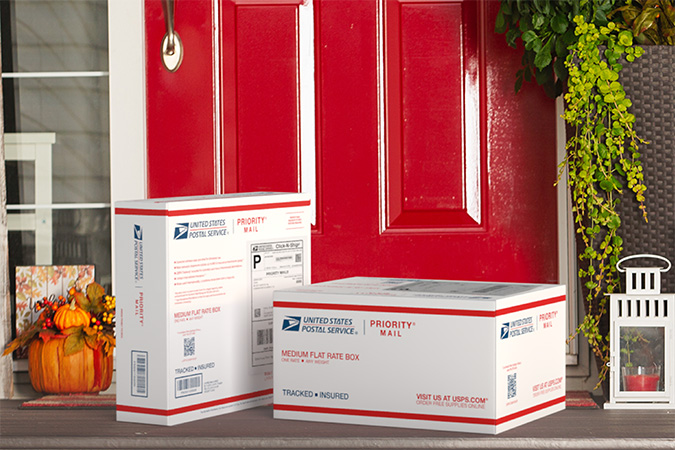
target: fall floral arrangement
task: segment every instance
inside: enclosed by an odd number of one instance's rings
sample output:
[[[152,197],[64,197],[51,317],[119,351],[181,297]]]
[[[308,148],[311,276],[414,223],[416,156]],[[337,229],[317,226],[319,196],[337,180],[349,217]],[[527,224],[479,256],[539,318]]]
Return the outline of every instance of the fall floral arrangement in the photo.
[[[46,342],[53,338],[65,338],[63,345],[64,355],[71,355],[79,352],[87,346],[94,350],[102,350],[106,356],[111,356],[115,345],[114,329],[115,325],[115,297],[106,294],[104,288],[99,284],[94,282],[88,285],[84,293],[73,287],[68,291],[67,298],[59,297],[44,298],[40,301],[36,302],[33,308],[39,314],[37,319],[26,329],[7,345],[3,355],[7,355],[18,349],[30,346],[35,340],[40,339]]]

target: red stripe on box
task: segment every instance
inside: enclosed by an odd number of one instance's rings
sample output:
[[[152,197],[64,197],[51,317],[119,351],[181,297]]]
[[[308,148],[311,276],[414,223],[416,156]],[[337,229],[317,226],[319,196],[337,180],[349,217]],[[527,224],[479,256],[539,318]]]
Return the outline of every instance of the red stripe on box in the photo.
[[[320,407],[280,404],[274,404],[274,410],[313,413],[371,417],[416,420],[444,422],[467,423],[485,425],[495,425],[496,421],[492,419],[452,416],[426,414],[406,413],[387,411],[378,411],[338,408]]]
[[[468,310],[437,308],[427,308],[369,305],[336,304],[293,302],[287,301],[273,301],[273,307],[332,310],[395,313],[460,316],[483,317],[495,317],[564,301],[566,301],[565,295],[533,302],[508,308],[501,309],[496,311]]]
[[[388,411],[380,411],[324,407],[280,404],[274,403],[274,410],[311,413],[369,417],[386,418],[440,422],[463,423],[494,426],[508,422],[565,402],[565,396],[543,403],[513,414],[496,419],[491,419],[471,417],[453,416],[396,412]]]
[[[499,425],[528,415],[562,403],[566,402],[566,398],[564,395],[560,397],[523,410],[500,418],[495,422]]]
[[[495,317],[495,311],[465,310],[454,309],[432,308],[402,307],[392,306],[361,305],[345,304],[304,303],[300,302],[274,301],[272,306],[278,307],[309,309],[373,312],[396,313],[425,314],[434,315],[471,316],[488,317]]]
[[[115,215],[133,215],[156,216],[167,216],[169,211],[163,210],[143,209],[121,208],[115,208]]]
[[[259,391],[202,403],[187,406],[168,410],[159,409],[125,405],[118,404],[116,408],[117,411],[163,416],[171,416],[227,404],[249,399],[271,395],[273,394],[273,389],[266,389],[268,390]]]
[[[225,207],[202,208],[181,210],[167,210],[145,209],[123,208],[115,208],[115,214],[122,215],[166,216],[169,217],[189,215],[195,215],[245,211],[252,211],[266,209],[274,209],[294,207],[310,206],[310,200],[305,201],[275,203],[270,203],[255,205],[244,205]]]
[[[525,310],[539,307],[560,302],[566,302],[566,295],[541,300],[525,304],[507,308],[501,309],[496,311],[496,316],[504,315]]]

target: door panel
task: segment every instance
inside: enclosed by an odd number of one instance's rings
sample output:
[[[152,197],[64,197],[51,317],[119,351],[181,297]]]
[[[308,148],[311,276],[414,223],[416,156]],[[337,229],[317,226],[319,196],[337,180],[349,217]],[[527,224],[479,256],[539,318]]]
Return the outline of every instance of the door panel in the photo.
[[[186,49],[183,62],[178,71],[171,73],[163,68],[160,51],[162,39],[166,32],[161,0],[145,0],[146,61],[147,141],[148,195],[152,198],[180,195],[213,194],[217,181],[217,172],[219,157],[216,147],[214,84],[213,48],[211,34],[214,27],[211,2],[200,0],[177,0],[175,8],[175,27]]]
[[[221,85],[227,94],[222,105],[227,120],[223,123],[224,163],[225,192],[243,192],[255,190],[297,192],[300,185],[299,98],[298,94],[299,76],[298,48],[299,44],[298,13],[299,1],[290,1],[263,2],[241,0],[221,2],[223,10],[221,24],[224,31],[221,43],[224,54],[222,61],[223,76]]]
[[[317,224],[312,239],[313,282],[356,275],[532,282],[557,282],[557,253],[555,107],[536,86],[527,86],[515,96],[512,83],[522,55],[506,46],[503,37],[492,32],[499,1],[314,0],[315,42]],[[231,192],[267,189],[297,191],[301,182],[298,107],[297,2],[249,1],[219,1],[219,24],[221,85],[210,95],[220,100],[222,143],[220,158],[221,192]],[[165,186],[170,183],[164,173],[149,168],[150,192],[171,191],[173,195],[188,195],[205,184]],[[194,158],[214,159],[212,147],[198,146]],[[168,112],[149,104],[149,124]],[[165,170],[181,170],[179,161]],[[212,39],[206,34],[201,40],[202,47]],[[176,17],[178,22],[181,1],[177,0]],[[184,67],[191,48],[186,46]]]
[[[481,226],[483,192],[481,182],[485,169],[485,154],[478,123],[480,100],[478,33],[480,24],[477,13],[477,3],[452,1],[427,3],[388,0],[384,23],[386,74],[386,150],[387,230],[452,229]]]
[[[555,116],[553,103],[535,89],[526,89],[517,96],[513,94],[513,76],[518,68],[519,56],[491,32],[498,2],[405,2],[387,1],[383,24],[385,73],[383,91],[378,93],[378,2],[319,2],[317,9],[320,24],[317,39],[321,109],[319,134],[322,155],[323,231],[313,239],[314,280],[320,280],[355,275],[372,275],[508,281],[557,281],[555,189]],[[380,93],[384,98],[384,124],[378,108]],[[385,127],[384,139],[378,139],[378,125]]]

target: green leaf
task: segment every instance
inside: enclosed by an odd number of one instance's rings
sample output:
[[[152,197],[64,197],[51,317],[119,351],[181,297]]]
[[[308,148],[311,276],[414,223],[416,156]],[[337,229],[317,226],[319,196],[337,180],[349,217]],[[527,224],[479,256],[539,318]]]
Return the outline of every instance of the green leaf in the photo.
[[[574,30],[574,27],[570,27],[562,36],[561,38],[564,46],[569,49],[569,47],[577,42],[577,37]]]
[[[602,180],[599,184],[601,188],[605,191],[610,192],[614,189],[614,186],[612,182],[607,180]]]
[[[61,330],[61,333],[67,336],[79,332],[81,332],[83,328],[83,326],[77,326],[73,327],[70,327],[63,330]]]
[[[610,218],[607,225],[610,230],[615,230],[619,228],[621,224],[621,220],[618,215],[617,217],[616,215]]]
[[[539,30],[545,27],[547,23],[547,19],[544,15],[539,13],[535,13],[533,16],[532,23],[535,29]]]
[[[544,86],[550,82],[551,78],[551,70],[545,68],[542,70],[537,69],[535,72],[535,77],[538,84]]]
[[[534,29],[532,24],[532,20],[530,16],[528,15],[524,15],[520,20],[518,23],[519,28],[521,32],[521,33],[525,33]]]
[[[90,283],[87,288],[87,295],[92,303],[99,303],[105,294],[105,290],[100,284],[96,283]]]
[[[562,14],[558,13],[551,20],[550,24],[553,31],[559,34],[564,34],[567,30],[569,23],[568,19]]]
[[[551,64],[552,58],[549,48],[542,48],[536,54],[535,61],[535,65],[538,69],[542,69]]]
[[[600,24],[606,24],[608,21],[606,14],[606,11],[605,11],[601,9],[597,9],[595,13],[595,21],[596,21]]]
[[[533,0],[534,6],[536,7],[537,11],[547,14],[550,10],[550,2],[545,0]]]
[[[518,29],[511,29],[506,33],[505,38],[508,46],[515,48],[517,47],[516,41],[517,39],[520,35],[520,33]]]
[[[522,37],[523,42],[528,43],[538,39],[537,35],[534,31],[530,30],[523,33],[521,39]]]
[[[618,40],[621,45],[626,46],[631,46],[633,41],[633,35],[630,31],[626,30],[624,30],[619,33]]]
[[[90,311],[89,310],[91,306],[91,302],[87,296],[81,292],[76,292],[73,296],[74,299],[77,305],[81,308],[86,311]]]
[[[567,70],[564,64],[564,59],[559,57],[554,61],[553,66],[554,72],[555,74],[561,82],[561,89],[562,87],[562,83],[568,79],[569,75]]]
[[[497,15],[495,22],[495,30],[494,28],[495,33],[501,34],[507,31],[507,24],[503,14],[502,9],[500,9]]]
[[[619,163],[615,163],[614,167],[617,172],[622,176],[626,176],[626,172],[624,171],[622,167]]]
[[[540,48],[540,50],[536,52],[534,63],[538,69],[542,69],[550,64],[552,60],[551,49],[551,40],[549,40],[544,46]]]
[[[565,42],[561,36],[559,36],[555,38],[554,48],[555,54],[559,59],[564,60],[568,54],[569,53]]]
[[[74,354],[80,351],[84,348],[85,342],[83,333],[75,333],[70,335],[65,339],[64,346],[64,353],[66,356]]]
[[[527,50],[529,45],[529,50],[531,50],[536,53],[538,53],[542,48],[542,41],[541,41],[538,36],[537,38],[533,40],[526,44],[526,48]]]
[[[500,11],[504,11],[502,12],[507,15],[512,15],[513,13],[513,11],[511,7],[511,3],[508,1],[502,1]]]
[[[522,75],[518,76],[517,76],[515,84],[515,93],[517,94],[520,90],[522,87],[524,79],[524,76]]]
[[[615,189],[619,191],[623,188],[622,184],[616,177],[612,176],[611,179]]]

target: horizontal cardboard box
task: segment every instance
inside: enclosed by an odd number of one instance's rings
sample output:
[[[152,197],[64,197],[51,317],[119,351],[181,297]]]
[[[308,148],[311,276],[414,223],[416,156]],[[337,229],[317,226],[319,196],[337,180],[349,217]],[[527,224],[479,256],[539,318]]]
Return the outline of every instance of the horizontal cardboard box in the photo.
[[[233,195],[156,199],[117,203],[115,209],[115,249],[117,313],[117,420],[167,425],[172,425],[270,403],[272,398],[272,292],[277,289],[310,283],[310,197],[300,194],[254,193]]]
[[[279,290],[274,293],[274,418],[473,432],[496,434],[565,408],[565,348],[566,331],[565,286],[555,285],[495,283],[378,278],[351,278]]]

